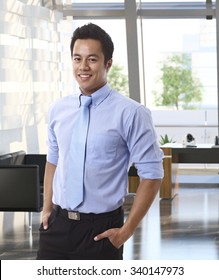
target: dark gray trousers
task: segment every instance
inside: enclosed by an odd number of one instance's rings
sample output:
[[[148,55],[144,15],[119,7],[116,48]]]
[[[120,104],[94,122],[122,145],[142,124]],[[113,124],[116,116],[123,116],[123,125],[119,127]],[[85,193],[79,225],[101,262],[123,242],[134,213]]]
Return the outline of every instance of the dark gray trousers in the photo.
[[[64,260],[123,260],[123,247],[118,249],[114,247],[108,238],[98,241],[94,241],[94,237],[98,234],[103,232],[108,229],[122,227],[124,220],[124,214],[121,208],[111,212],[100,214],[86,214],[82,215],[80,220],[73,220],[68,218],[67,211],[60,208],[61,207],[56,207],[52,212],[49,218],[49,226],[47,230],[43,230],[42,223],[39,230],[40,234],[39,239],[39,247],[37,255],[37,260],[53,260],[57,259]]]

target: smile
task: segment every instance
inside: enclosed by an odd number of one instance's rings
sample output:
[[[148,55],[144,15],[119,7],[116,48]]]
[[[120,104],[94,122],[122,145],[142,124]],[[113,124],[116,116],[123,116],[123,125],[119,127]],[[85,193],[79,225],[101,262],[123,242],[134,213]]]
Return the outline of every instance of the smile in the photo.
[[[88,78],[92,76],[88,74],[79,74],[79,77],[83,79],[84,78]]]

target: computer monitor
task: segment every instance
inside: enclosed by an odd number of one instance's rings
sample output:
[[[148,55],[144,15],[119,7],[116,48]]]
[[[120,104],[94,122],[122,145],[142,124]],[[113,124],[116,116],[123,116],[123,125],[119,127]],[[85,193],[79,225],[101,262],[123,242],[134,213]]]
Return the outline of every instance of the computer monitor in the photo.
[[[5,166],[0,166],[0,211],[23,211],[40,212],[40,194],[39,171],[39,167],[36,165],[9,165]]]

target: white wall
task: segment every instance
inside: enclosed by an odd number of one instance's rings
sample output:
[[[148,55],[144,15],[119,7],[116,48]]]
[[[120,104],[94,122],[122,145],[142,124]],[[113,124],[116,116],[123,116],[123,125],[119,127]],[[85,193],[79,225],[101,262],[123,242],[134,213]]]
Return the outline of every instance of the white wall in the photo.
[[[45,142],[46,128],[46,117],[49,105],[53,100],[61,95],[60,76],[61,76],[60,63],[60,36],[59,23],[62,18],[60,13],[38,6],[27,5],[17,0],[8,0],[6,1],[0,1],[0,57],[1,61],[0,66],[0,154],[16,151],[22,149],[29,153],[41,153],[46,152]]]
[[[217,121],[217,112],[216,108],[211,110],[186,110],[178,111],[174,110],[170,111],[164,110],[166,111],[159,110],[155,111],[155,110],[152,111],[152,115],[159,141],[161,135],[163,136],[166,134],[175,141],[181,143],[186,134],[191,133],[195,138],[197,143],[208,143],[213,145],[215,141],[215,136],[218,135]]]

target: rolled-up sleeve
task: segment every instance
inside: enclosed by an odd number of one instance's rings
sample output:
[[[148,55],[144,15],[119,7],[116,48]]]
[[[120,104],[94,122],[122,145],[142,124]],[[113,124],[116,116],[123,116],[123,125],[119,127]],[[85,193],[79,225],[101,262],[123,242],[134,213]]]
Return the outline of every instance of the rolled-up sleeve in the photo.
[[[130,126],[128,137],[128,143],[130,154],[130,159],[137,169],[138,174],[141,179],[162,179],[164,174],[163,169],[163,151],[161,150],[157,141],[157,136],[154,128],[153,123],[151,116],[151,112],[144,106],[141,106],[136,109],[135,114],[132,120],[132,124]]]
[[[52,115],[53,115],[53,111],[51,107],[48,113],[48,129],[47,144],[48,148],[47,155],[47,161],[55,165],[57,165],[58,161],[58,157],[59,151],[57,140],[54,130],[54,122],[56,122],[51,120],[53,120]]]

